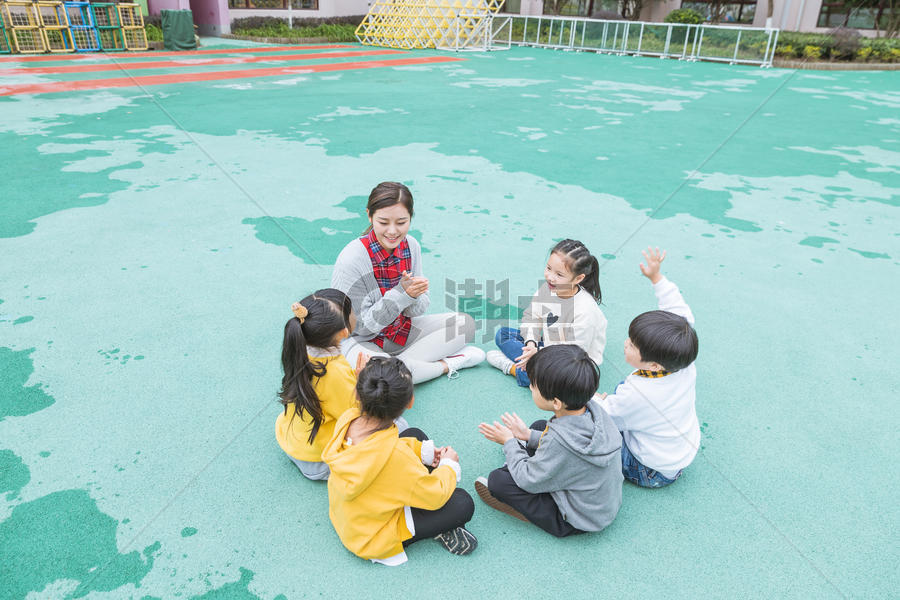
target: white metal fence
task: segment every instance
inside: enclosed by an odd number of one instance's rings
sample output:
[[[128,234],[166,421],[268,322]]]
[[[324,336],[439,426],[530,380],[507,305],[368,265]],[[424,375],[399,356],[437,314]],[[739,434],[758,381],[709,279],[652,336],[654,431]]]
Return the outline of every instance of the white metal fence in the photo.
[[[512,45],[642,56],[652,56],[693,61],[701,60],[771,67],[779,33],[779,29],[771,29],[703,24],[697,25],[627,21],[614,21],[569,17],[541,16],[525,16],[501,14],[493,17],[491,25],[491,47]]]

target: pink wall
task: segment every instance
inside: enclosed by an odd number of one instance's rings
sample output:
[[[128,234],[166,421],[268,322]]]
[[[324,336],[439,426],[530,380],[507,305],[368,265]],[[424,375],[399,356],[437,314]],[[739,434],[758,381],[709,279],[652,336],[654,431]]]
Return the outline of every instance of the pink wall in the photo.
[[[190,7],[193,12],[194,22],[198,27],[200,35],[211,36],[217,36],[223,33],[230,33],[230,18],[227,0],[190,0]]]
[[[200,35],[209,36],[215,36],[225,33],[230,33],[230,19],[226,0],[148,0],[150,14],[158,15],[162,9],[175,10],[191,10],[193,14],[193,19]]]
[[[158,15],[162,9],[173,10],[190,9],[190,0],[148,0],[149,14]]]

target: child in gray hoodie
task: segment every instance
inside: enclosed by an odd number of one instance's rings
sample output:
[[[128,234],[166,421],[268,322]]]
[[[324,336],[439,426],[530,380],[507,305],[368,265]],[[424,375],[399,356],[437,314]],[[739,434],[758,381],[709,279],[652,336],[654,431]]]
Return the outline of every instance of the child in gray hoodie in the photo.
[[[474,485],[477,493],[489,506],[535,525],[557,537],[602,530],[614,520],[622,502],[621,435],[611,419],[596,401],[590,401],[599,383],[599,368],[581,347],[573,345],[554,345],[543,348],[528,360],[526,367],[533,399],[537,407],[555,413],[548,421],[537,421],[529,428],[516,413],[502,415],[502,423],[481,423],[478,428],[487,439],[502,444],[507,463],[501,468],[491,471],[489,478],[479,477]]]

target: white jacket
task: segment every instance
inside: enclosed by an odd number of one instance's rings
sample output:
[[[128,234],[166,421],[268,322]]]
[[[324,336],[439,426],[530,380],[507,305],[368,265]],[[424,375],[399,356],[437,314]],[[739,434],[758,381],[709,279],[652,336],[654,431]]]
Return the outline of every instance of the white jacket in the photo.
[[[606,338],[607,319],[590,293],[581,288],[572,298],[562,299],[550,291],[548,285],[542,284],[534,296],[531,304],[524,314],[520,327],[520,332],[525,342],[530,341],[543,342],[545,346],[560,344],[575,344],[585,350],[595,363],[602,364]]]
[[[660,378],[646,378],[633,373],[600,403],[623,434],[624,441],[630,451],[642,464],[671,478],[692,462],[700,446],[700,429],[695,407],[696,367],[693,363],[683,369]],[[663,277],[654,287],[660,309],[683,316],[693,325],[694,317],[675,284]]]

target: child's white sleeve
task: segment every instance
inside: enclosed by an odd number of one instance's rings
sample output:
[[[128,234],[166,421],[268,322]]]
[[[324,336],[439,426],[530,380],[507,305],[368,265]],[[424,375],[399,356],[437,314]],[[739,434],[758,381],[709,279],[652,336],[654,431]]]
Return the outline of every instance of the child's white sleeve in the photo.
[[[635,421],[636,412],[640,405],[639,398],[639,393],[630,382],[627,379],[617,387],[615,393],[607,395],[604,399],[595,398],[601,406],[611,418],[619,431],[624,431],[634,429],[636,424]]]
[[[676,285],[663,276],[661,280],[652,286],[657,297],[659,310],[670,312],[683,317],[692,325],[694,324],[694,317],[691,310],[685,301]]]

